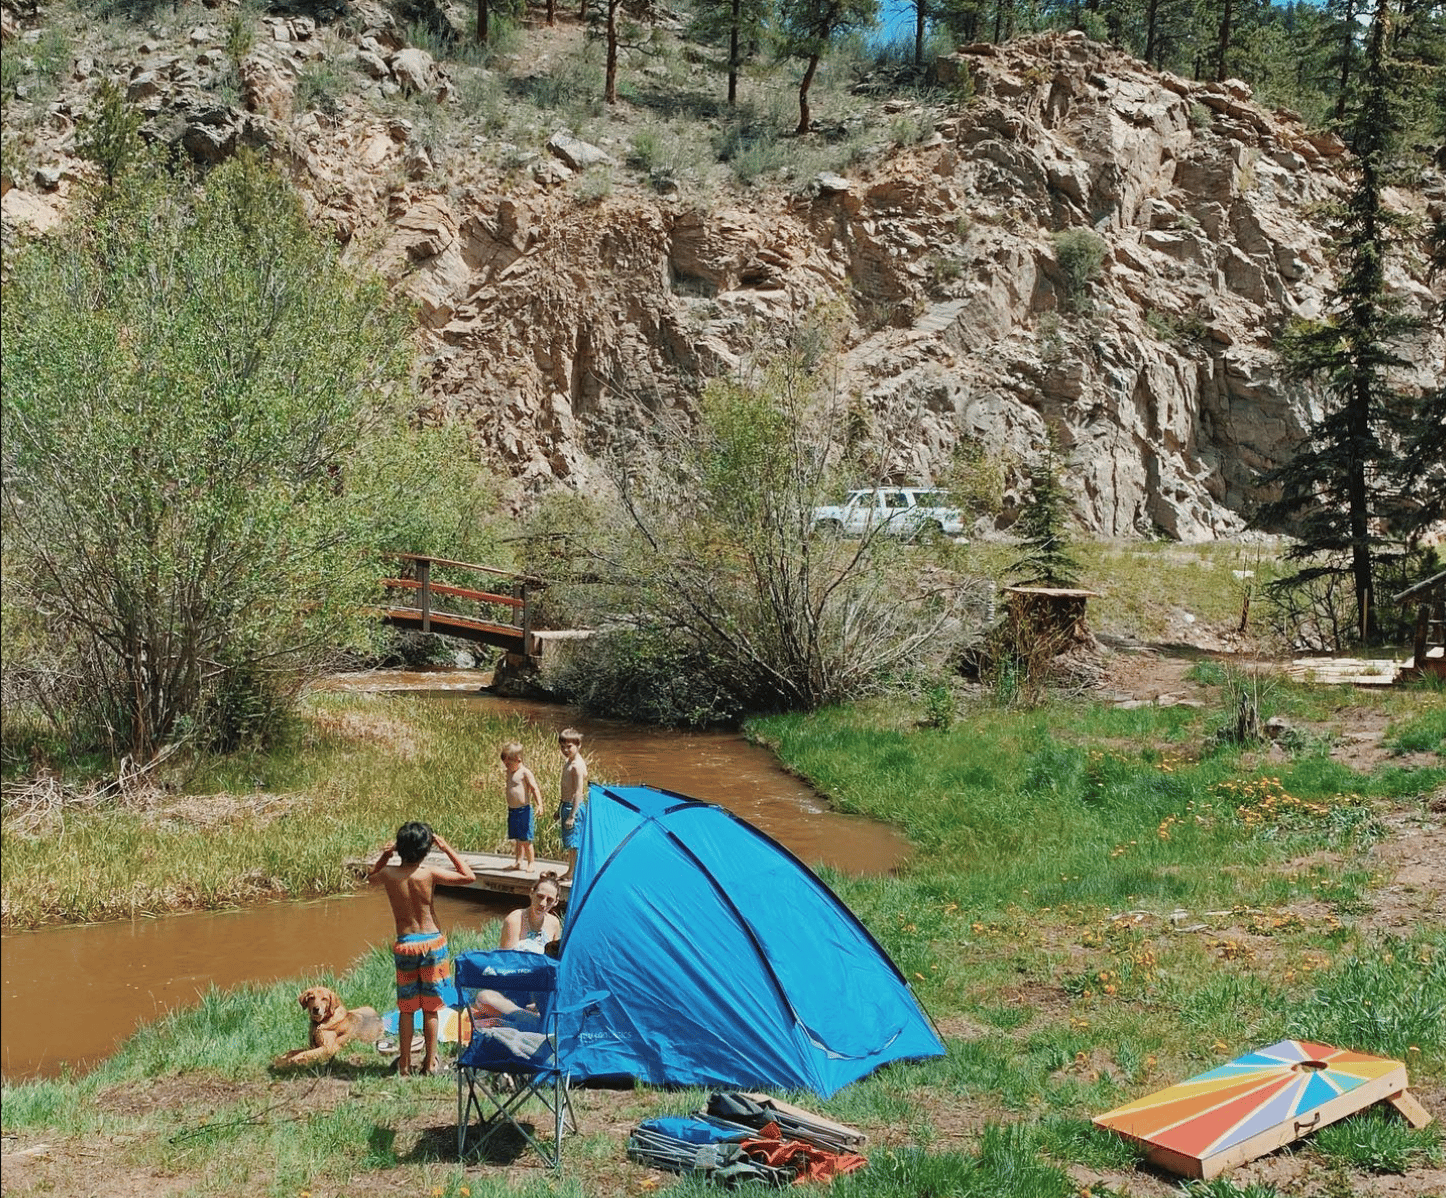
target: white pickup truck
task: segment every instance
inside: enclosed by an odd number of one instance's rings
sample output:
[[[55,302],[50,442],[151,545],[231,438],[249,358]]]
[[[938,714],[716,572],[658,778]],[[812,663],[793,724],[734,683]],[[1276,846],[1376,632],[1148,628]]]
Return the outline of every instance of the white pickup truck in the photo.
[[[812,516],[812,526],[819,531],[859,536],[874,528],[888,535],[909,538],[936,535],[958,538],[963,532],[962,512],[948,505],[946,494],[935,489],[911,487],[879,487],[851,491],[843,504],[815,507]]]

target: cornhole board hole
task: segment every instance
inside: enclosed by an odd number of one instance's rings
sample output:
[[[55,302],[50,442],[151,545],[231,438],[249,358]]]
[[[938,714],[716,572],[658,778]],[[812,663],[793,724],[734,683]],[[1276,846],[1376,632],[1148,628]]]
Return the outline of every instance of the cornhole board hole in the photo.
[[[1208,1179],[1385,1099],[1391,1101],[1413,1126],[1424,1126],[1431,1118],[1407,1091],[1406,1067],[1401,1062],[1308,1041],[1286,1040],[1245,1054],[1225,1064],[1094,1118],[1093,1122],[1141,1145],[1150,1161],[1182,1176]]]

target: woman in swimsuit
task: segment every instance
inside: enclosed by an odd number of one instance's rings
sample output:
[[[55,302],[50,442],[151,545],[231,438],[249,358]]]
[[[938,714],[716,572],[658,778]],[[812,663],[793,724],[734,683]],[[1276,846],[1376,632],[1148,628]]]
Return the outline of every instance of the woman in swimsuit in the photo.
[[[529,906],[510,913],[503,921],[499,948],[542,953],[548,944],[560,938],[561,922],[553,912],[560,900],[560,888],[556,872],[549,871],[543,873],[531,889]]]

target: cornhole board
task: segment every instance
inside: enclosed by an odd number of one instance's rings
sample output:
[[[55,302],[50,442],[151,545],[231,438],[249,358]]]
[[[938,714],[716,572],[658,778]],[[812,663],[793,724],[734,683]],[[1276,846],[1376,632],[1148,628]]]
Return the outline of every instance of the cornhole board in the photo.
[[[1392,1102],[1414,1127],[1430,1123],[1430,1117],[1408,1092],[1404,1063],[1304,1040],[1286,1040],[1245,1054],[1221,1066],[1099,1116],[1093,1122],[1141,1145],[1150,1161],[1182,1176],[1207,1179],[1385,1099]]]

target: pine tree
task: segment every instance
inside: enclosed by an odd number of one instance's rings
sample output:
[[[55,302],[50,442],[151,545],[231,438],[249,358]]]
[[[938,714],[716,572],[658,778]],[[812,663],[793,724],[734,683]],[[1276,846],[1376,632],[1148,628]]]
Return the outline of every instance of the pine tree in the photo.
[[[800,118],[796,129],[797,134],[807,133],[811,125],[809,91],[823,56],[838,38],[850,32],[871,28],[877,23],[878,0],[783,0],[780,13],[784,56],[803,60],[806,65],[798,92]]]
[[[739,78],[745,63],[757,56],[767,36],[774,17],[772,0],[701,0],[694,7],[694,13],[689,32],[697,40],[710,45],[720,45],[725,48],[725,57],[710,64],[727,73],[728,84],[727,103],[736,107]]]
[[[653,0],[581,0],[583,16],[587,22],[589,39],[600,40],[604,42],[604,102],[614,105],[618,100],[617,84],[621,53],[629,51],[646,52],[646,25],[656,19],[657,11]]]
[[[1309,564],[1277,585],[1289,587],[1330,574],[1349,574],[1354,588],[1357,630],[1363,642],[1369,640],[1375,626],[1375,578],[1381,561],[1393,554],[1387,537],[1403,511],[1399,447],[1417,408],[1413,398],[1392,388],[1390,373],[1405,364],[1393,346],[1420,323],[1400,312],[1385,288],[1385,262],[1395,248],[1402,222],[1382,204],[1386,170],[1395,140],[1396,104],[1388,45],[1390,18],[1389,0],[1379,0],[1367,37],[1351,129],[1358,178],[1338,218],[1337,244],[1341,268],[1326,320],[1293,328],[1286,336],[1283,353],[1290,376],[1320,386],[1328,405],[1290,461],[1264,476],[1263,483],[1280,487],[1279,497],[1258,509],[1256,525],[1288,529],[1297,539],[1286,556]]]
[[[1413,538],[1446,518],[1446,376],[1442,376],[1422,398],[1409,422],[1399,463],[1400,483],[1410,505],[1404,519],[1407,536]],[[1430,235],[1430,274],[1432,278],[1446,276],[1446,218],[1436,220]],[[1437,305],[1437,318],[1446,324],[1446,305]]]
[[[1031,488],[1015,526],[1021,541],[1021,556],[1010,566],[1010,572],[1023,585],[1071,586],[1079,580],[1082,568],[1070,552],[1069,519],[1069,500],[1060,480],[1060,464],[1052,443],[1035,457],[1030,470]]]

